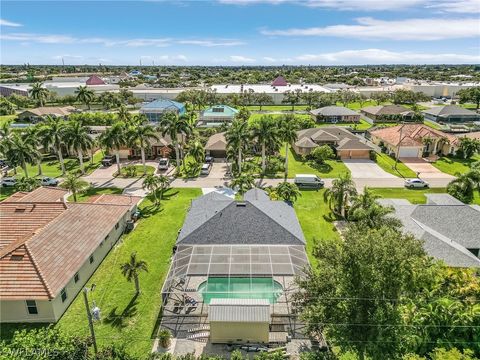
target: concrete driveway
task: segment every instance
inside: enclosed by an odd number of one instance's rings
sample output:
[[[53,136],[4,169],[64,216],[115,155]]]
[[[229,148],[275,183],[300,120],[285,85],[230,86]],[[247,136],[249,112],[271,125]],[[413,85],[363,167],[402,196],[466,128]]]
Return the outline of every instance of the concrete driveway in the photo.
[[[452,175],[446,174],[442,172],[431,164],[420,158],[399,158],[403,163],[412,170],[417,173],[420,178],[426,178],[433,179],[431,178],[446,179],[451,179],[455,178]]]
[[[342,160],[350,171],[353,179],[363,179],[367,178],[372,179],[394,179],[398,177],[386,172],[381,168],[374,162],[370,160],[362,159],[347,159]]]
[[[211,169],[210,173],[207,175],[200,175],[200,178],[207,179],[224,179],[227,177],[226,174],[228,170],[228,164],[225,162],[214,162]]]

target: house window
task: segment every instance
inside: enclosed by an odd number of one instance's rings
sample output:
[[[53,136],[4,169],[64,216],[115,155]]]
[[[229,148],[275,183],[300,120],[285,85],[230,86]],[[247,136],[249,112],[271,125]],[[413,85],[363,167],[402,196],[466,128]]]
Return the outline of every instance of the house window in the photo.
[[[38,313],[37,305],[35,300],[26,300],[26,303],[28,314],[33,315],[37,315]]]
[[[79,273],[77,273],[79,272],[75,273],[74,277],[74,281],[76,284],[79,280]]]
[[[65,301],[67,298],[67,293],[65,288],[64,287],[61,291],[61,296],[62,302],[66,302]]]
[[[89,263],[92,264],[94,260],[94,258],[92,254],[89,259]]]

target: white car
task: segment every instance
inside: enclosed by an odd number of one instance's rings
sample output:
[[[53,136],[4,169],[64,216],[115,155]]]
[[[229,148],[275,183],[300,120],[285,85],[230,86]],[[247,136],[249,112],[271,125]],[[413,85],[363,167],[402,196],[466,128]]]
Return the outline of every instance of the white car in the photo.
[[[10,187],[15,186],[17,181],[16,180],[14,177],[4,177],[1,181],[1,186],[4,187]]]
[[[56,186],[60,183],[59,182],[57,179],[48,177],[42,177],[40,180],[42,186]]]
[[[169,159],[167,158],[161,158],[159,161],[158,170],[168,170],[169,166]]]
[[[406,188],[428,188],[429,186],[429,184],[425,181],[419,178],[415,178],[413,179],[406,179],[404,184]]]

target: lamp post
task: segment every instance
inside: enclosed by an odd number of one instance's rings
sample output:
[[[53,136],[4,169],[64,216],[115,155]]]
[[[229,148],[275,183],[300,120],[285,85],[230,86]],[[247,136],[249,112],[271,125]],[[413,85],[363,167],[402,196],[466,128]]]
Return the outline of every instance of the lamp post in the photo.
[[[89,307],[88,298],[88,292],[89,290],[86,286],[83,290],[84,301],[85,303],[88,321],[94,349],[95,355],[99,352],[98,351],[96,340],[93,323],[92,315]],[[95,285],[92,285],[92,292],[95,287]]]

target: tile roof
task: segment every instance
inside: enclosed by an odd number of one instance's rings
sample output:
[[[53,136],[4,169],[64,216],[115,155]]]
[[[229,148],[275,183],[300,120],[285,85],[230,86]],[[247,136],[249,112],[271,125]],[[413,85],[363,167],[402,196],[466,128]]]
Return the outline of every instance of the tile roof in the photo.
[[[436,139],[441,138],[445,138],[449,140],[451,145],[457,143],[457,138],[453,135],[431,128],[423,124],[404,124],[390,127],[376,129],[371,131],[370,133],[385,142],[396,147],[399,143],[404,146],[423,146],[422,139],[428,137]]]
[[[205,146],[205,150],[226,150],[227,144],[227,142],[225,136],[225,132],[220,132],[222,133],[217,133],[209,137],[209,138]]]
[[[95,197],[90,198],[88,202],[90,203],[110,205],[125,205],[134,206],[138,204],[142,199],[142,197],[136,196],[122,195],[122,196],[111,194],[102,194]]]
[[[19,202],[17,201],[26,202],[55,202],[62,201],[64,197],[68,194],[67,190],[61,188],[49,187],[40,187],[29,193],[27,192],[18,192],[14,194],[8,198],[3,201],[6,202]]]
[[[270,322],[270,305],[267,299],[237,299],[215,298],[210,301],[208,312],[208,319],[212,322],[238,322],[242,323],[257,322]]]
[[[373,150],[373,147],[366,143],[361,142],[360,140],[354,139],[345,138],[340,141],[336,147],[337,150]]]
[[[270,84],[273,86],[287,86],[288,84],[284,77],[283,76],[279,76]]]
[[[332,142],[336,144],[335,146],[337,150],[370,150],[374,148],[359,139],[360,138],[341,126],[325,126],[327,127],[315,128],[311,128],[298,131],[297,134],[298,139],[295,143],[296,147],[311,148],[319,146],[318,143],[325,142]]]

